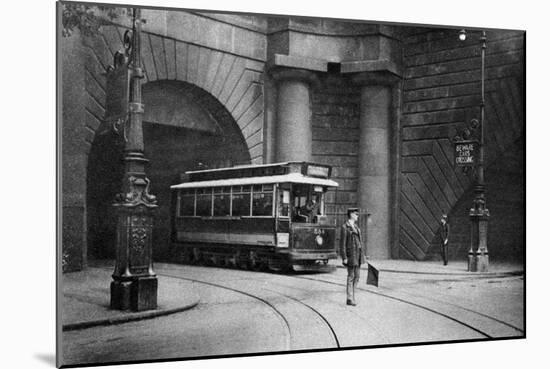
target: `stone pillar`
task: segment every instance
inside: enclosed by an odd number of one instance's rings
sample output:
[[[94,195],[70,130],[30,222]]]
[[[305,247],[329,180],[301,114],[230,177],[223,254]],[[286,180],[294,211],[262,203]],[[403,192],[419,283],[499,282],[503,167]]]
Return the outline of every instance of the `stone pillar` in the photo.
[[[272,76],[277,82],[277,122],[275,130],[275,162],[294,161],[311,161],[312,151],[312,137],[310,95],[310,86],[317,81],[315,74],[309,71],[299,69],[279,68],[272,72]]]
[[[83,140],[83,136],[91,134],[89,130],[83,126],[86,121],[85,70],[85,52],[79,30],[75,31],[70,37],[59,37],[61,50],[59,56],[62,66],[60,70],[61,82],[59,87],[61,93],[59,104],[62,108],[60,123],[61,136],[59,141],[59,148],[61,152],[61,179],[60,184],[62,209],[60,213],[62,226],[61,239],[60,261],[63,271],[77,271],[83,269],[86,265],[86,207],[85,203],[86,195],[86,155],[90,145]]]
[[[364,212],[371,213],[368,232],[367,253],[372,259],[388,259],[391,254],[391,229],[390,225],[391,215],[391,171],[392,165],[391,161],[392,113],[393,84],[397,81],[390,73],[371,72],[373,73],[362,73],[354,77],[354,82],[362,85],[361,94],[359,144],[358,161],[358,197],[357,206]]]

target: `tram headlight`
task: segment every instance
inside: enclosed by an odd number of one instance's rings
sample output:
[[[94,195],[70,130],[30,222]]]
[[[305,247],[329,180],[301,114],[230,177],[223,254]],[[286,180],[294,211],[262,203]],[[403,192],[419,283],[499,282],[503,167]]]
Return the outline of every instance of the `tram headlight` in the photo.
[[[322,246],[323,242],[324,241],[322,236],[321,235],[317,235],[315,238],[315,240],[318,246]]]

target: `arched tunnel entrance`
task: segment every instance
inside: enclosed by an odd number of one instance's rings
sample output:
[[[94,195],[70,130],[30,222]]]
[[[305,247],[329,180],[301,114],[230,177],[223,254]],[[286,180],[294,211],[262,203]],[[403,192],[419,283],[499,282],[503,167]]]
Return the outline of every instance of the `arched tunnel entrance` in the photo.
[[[143,101],[145,105],[143,124],[145,155],[150,162],[146,169],[147,175],[151,182],[150,192],[157,197],[159,206],[154,220],[153,243],[153,260],[169,260],[171,219],[170,213],[172,208],[170,185],[179,183],[181,174],[189,170],[223,167],[239,164],[250,163],[250,157],[246,143],[238,126],[230,114],[217,99],[205,91],[195,86],[184,82],[166,81],[150,82],[143,86]],[[95,138],[88,160],[87,183],[87,205],[88,253],[90,258],[114,258],[116,235],[116,219],[112,205],[115,194],[120,191],[124,168],[122,143],[113,133]]]

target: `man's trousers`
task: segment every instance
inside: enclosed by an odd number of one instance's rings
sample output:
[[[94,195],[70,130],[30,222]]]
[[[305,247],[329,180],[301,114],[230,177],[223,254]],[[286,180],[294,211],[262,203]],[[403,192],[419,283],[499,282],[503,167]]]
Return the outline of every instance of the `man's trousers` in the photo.
[[[444,265],[447,265],[448,261],[448,244],[444,244],[442,241],[441,246],[441,256],[443,260]]]
[[[350,301],[355,302],[355,288],[358,282],[359,282],[360,274],[360,265],[356,265],[358,266],[348,266],[347,268],[348,272],[347,281],[347,289],[346,287],[347,300]]]

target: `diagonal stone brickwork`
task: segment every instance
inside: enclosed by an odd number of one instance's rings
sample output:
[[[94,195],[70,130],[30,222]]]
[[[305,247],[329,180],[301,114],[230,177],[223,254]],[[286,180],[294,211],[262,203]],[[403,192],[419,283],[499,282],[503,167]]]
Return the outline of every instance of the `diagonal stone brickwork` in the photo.
[[[450,242],[451,256],[455,258],[464,258],[469,246],[469,222],[467,215],[473,196],[471,189],[473,178],[453,166],[453,148],[452,137],[474,118],[479,118],[480,88],[480,49],[478,37],[472,36],[463,43],[459,43],[456,30],[434,30],[420,29],[404,38],[404,57],[405,71],[403,95],[401,143],[402,166],[401,171],[399,231],[399,257],[417,260],[437,257],[438,249],[436,233],[439,218],[442,213],[450,213],[453,230]],[[495,169],[506,152],[524,135],[525,127],[523,116],[523,71],[524,37],[522,32],[512,31],[489,31],[486,55],[486,138],[486,172],[496,178],[486,180],[490,184],[499,182],[504,172]],[[521,222],[521,214],[516,217],[509,215],[502,215],[508,222],[495,222],[490,225],[490,243],[502,244],[498,233]],[[499,188],[493,185],[497,193],[490,197],[499,198]],[[506,251],[501,249],[498,256],[505,257]],[[510,249],[519,247],[508,245]],[[491,195],[491,184],[488,190]]]

